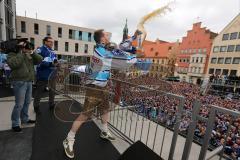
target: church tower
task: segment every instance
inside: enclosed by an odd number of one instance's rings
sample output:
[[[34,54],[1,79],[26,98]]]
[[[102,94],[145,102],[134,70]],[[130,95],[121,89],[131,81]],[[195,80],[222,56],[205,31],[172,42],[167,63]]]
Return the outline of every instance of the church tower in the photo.
[[[123,33],[123,41],[127,39],[128,37],[128,31],[127,20],[126,18],[125,28],[124,26]]]

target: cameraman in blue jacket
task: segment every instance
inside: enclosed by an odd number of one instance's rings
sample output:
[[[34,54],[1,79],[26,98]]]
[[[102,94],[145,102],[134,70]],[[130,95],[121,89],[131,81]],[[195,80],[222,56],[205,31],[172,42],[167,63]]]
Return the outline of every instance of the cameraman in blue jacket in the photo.
[[[34,111],[38,114],[40,114],[40,109],[39,111],[41,97],[44,90],[49,85],[50,90],[49,91],[49,108],[52,109],[54,108],[55,104],[54,105],[54,100],[55,96],[54,89],[56,85],[55,81],[53,77],[53,73],[56,71],[56,67],[58,64],[57,58],[55,53],[53,49],[52,50],[54,42],[54,41],[52,37],[46,37],[43,39],[44,45],[38,49],[38,54],[39,54],[43,57],[43,61],[37,66],[37,78],[35,95],[34,100]],[[49,80],[51,76],[51,81],[49,81]]]

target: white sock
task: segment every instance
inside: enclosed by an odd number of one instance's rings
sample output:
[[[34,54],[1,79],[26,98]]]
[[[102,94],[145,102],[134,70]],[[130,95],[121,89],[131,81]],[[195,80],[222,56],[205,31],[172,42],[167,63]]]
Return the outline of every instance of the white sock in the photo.
[[[108,127],[106,122],[105,124],[101,124],[101,128],[103,132],[108,132]]]
[[[67,136],[68,141],[69,140],[73,140],[74,142],[75,138],[75,135],[76,133],[70,130]]]

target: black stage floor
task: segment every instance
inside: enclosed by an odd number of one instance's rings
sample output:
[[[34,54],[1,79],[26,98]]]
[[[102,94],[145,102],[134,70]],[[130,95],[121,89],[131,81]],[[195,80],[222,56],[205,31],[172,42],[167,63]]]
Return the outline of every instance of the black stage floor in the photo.
[[[42,103],[40,108],[42,113],[41,115],[37,116],[37,122],[34,131],[33,136],[32,153],[31,160],[64,160],[69,159],[65,156],[63,148],[62,142],[66,136],[70,128],[72,123],[62,122],[55,117],[52,111],[49,111],[47,103]],[[76,136],[76,140],[74,148],[75,150],[75,160],[117,160],[120,154],[110,142],[102,140],[99,136],[100,132],[99,128],[98,128],[94,122],[88,122],[84,124]]]
[[[21,133],[15,133],[10,130],[8,131],[1,131],[0,134],[0,160],[29,160],[31,156],[32,146],[32,136],[33,128],[27,128],[22,130],[24,131]]]

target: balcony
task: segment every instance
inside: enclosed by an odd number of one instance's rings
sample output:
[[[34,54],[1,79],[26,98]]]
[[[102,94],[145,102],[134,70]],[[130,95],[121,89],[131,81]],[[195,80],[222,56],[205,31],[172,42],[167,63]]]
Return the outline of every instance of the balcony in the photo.
[[[189,72],[187,74],[188,76],[197,77],[203,77],[205,75],[203,73]]]
[[[192,105],[193,110],[185,110],[184,105],[187,98],[167,92],[167,89],[153,89],[113,78],[113,86],[121,85],[122,91],[122,102],[118,104],[112,103],[116,100],[114,96],[117,93],[110,89],[110,97],[109,102],[111,107],[110,114],[109,128],[111,132],[117,139],[114,143],[103,141],[99,138],[100,131],[99,127],[100,121],[98,114],[94,114],[93,121],[89,121],[84,124],[76,136],[75,151],[76,159],[89,160],[117,160],[126,149],[136,142],[140,141],[157,155],[163,159],[188,160],[199,160],[220,159],[218,158],[226,159],[228,158],[224,151],[226,143],[216,147],[212,147],[209,143],[214,126],[216,117],[219,112],[232,116],[231,121],[240,117],[240,112],[230,110],[216,106],[209,105],[209,113],[208,118],[199,113],[201,105],[199,101],[195,100]],[[15,142],[21,142],[23,139],[18,136],[18,138],[11,136],[9,132],[1,133],[1,137],[5,137],[2,141],[6,142],[2,146],[13,149],[18,147],[24,154],[30,155],[32,160],[52,159],[65,160],[66,158],[63,151],[62,142],[70,128],[72,123],[82,111],[85,94],[86,86],[82,85],[82,81],[86,75],[75,71],[73,74],[68,66],[70,65],[62,65],[59,71],[50,78],[50,83],[52,80],[56,81],[56,88],[53,88],[57,94],[56,98],[58,102],[54,110],[49,112],[47,97],[41,104],[41,115],[37,116],[37,122],[35,128],[24,132],[25,136],[31,137],[31,131],[33,135],[32,144],[29,137],[27,145],[21,146],[13,144],[23,144]],[[149,105],[142,107],[138,100],[127,99],[127,94],[134,91],[140,91],[147,94],[156,94],[161,98],[168,99],[167,103],[161,101],[160,109],[164,112],[167,108],[167,104],[174,101],[175,107],[173,116],[171,118],[161,119],[163,117],[154,118],[154,114],[149,114]],[[202,138],[196,137],[195,129],[199,120],[206,123],[206,130],[205,134]],[[190,119],[188,131],[180,129],[181,127],[184,115],[189,115]],[[228,129],[224,134],[228,137],[230,133],[231,123],[228,123]],[[153,104],[158,101],[154,98],[148,100],[149,104]],[[12,156],[20,154],[17,152],[11,153],[7,152]],[[8,157],[10,155],[6,156],[6,151],[3,156]],[[21,150],[25,147],[24,151]]]

